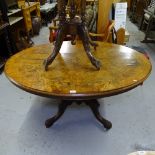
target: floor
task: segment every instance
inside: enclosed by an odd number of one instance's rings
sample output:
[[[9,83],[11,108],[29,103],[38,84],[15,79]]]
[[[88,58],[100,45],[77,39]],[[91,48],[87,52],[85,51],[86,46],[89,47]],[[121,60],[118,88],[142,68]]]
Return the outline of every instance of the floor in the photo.
[[[106,132],[101,125],[96,121],[90,110],[85,106],[73,105],[69,107],[64,115],[53,127],[46,129],[43,122],[50,116],[54,114],[57,110],[57,103],[60,101],[37,96],[27,93],[17,88],[8,81],[4,74],[0,74],[0,155],[104,155],[127,155],[127,154],[137,150],[155,150],[155,122],[154,124],[155,116],[155,73],[155,44],[143,44],[139,42],[144,38],[144,34],[137,29],[138,28],[127,19],[127,28],[130,34],[130,41],[127,46],[135,45],[144,48],[148,53],[153,66],[152,73],[142,86],[140,86],[135,89],[123,94],[98,100],[101,104],[100,110],[103,115],[113,123],[113,128]],[[41,30],[40,35],[33,38],[34,43],[36,44],[48,43],[48,28],[44,26]]]

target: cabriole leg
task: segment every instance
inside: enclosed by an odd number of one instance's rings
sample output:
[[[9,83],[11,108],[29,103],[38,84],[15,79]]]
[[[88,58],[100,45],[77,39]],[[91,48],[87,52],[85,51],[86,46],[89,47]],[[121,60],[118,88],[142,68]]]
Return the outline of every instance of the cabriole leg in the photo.
[[[103,124],[103,125],[106,129],[110,129],[112,127],[112,123],[101,116],[99,111],[99,107],[100,105],[97,100],[93,99],[94,100],[90,100],[86,101],[86,103],[91,109],[94,115],[98,121],[102,124]]]

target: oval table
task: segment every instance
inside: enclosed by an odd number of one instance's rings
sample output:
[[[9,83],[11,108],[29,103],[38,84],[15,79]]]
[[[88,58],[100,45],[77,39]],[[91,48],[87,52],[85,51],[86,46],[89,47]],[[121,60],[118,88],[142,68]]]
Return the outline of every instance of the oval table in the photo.
[[[96,50],[92,50],[92,54],[100,61],[102,65],[100,70],[96,70],[89,60],[80,41],[77,41],[76,45],[71,45],[71,43],[66,41],[67,42],[63,42],[60,52],[51,65],[48,67],[48,71],[45,72],[43,62],[50,54],[53,48],[53,44],[46,44],[32,47],[24,50],[12,56],[7,62],[5,66],[5,73],[9,80],[18,87],[28,92],[42,96],[62,99],[62,101],[59,105],[57,114],[53,117],[48,119],[45,123],[46,127],[50,127],[55,121],[61,117],[68,105],[72,104],[74,100],[77,104],[85,103],[90,107],[93,113],[100,123],[102,123],[106,129],[110,129],[112,127],[112,123],[101,116],[99,112],[99,104],[96,99],[100,98],[110,96],[122,93],[132,89],[139,85],[141,85],[144,81],[149,75],[151,71],[151,64],[149,60],[142,54],[134,50],[124,46],[100,42],[98,42],[98,46]]]

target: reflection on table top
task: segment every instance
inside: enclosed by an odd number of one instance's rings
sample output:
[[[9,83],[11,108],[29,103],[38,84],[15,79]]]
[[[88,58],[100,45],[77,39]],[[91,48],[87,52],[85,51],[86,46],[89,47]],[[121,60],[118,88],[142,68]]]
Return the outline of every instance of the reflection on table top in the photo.
[[[43,60],[48,57],[51,52],[53,48],[53,44],[48,44],[36,46],[22,51],[16,54],[10,58],[7,62],[5,66],[5,73],[8,78],[12,82],[17,86],[29,92],[43,96],[56,97],[68,98],[69,99],[76,98],[80,99],[87,98],[94,98],[108,96],[121,93],[131,89],[141,84],[147,78],[151,71],[151,64],[149,60],[142,54],[131,49],[123,46],[111,44],[100,42],[98,42],[99,46],[97,48],[95,52],[92,47],[92,54],[102,63],[102,67],[99,71],[94,68],[88,59],[81,42],[77,42],[76,45],[73,45],[69,42],[64,42],[62,46],[59,54],[54,61],[49,67],[48,72],[44,71]]]

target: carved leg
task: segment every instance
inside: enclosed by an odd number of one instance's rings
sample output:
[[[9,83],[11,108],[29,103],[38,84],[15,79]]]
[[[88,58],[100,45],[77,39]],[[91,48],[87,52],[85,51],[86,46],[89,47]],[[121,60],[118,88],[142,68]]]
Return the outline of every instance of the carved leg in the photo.
[[[80,37],[81,37],[83,44],[85,50],[87,55],[90,60],[92,64],[93,65],[99,70],[101,65],[99,60],[98,60],[94,57],[93,56],[91,53],[91,51],[89,43],[89,36],[87,35],[87,31],[84,25],[81,25],[77,28],[79,28],[79,31],[78,32]]]
[[[100,123],[102,123],[106,129],[110,129],[112,127],[112,123],[101,116],[99,112],[99,104],[97,100],[93,99],[94,100],[89,100],[85,101],[86,103],[91,109],[94,115]]]
[[[47,129],[48,128],[52,126],[63,114],[65,111],[67,107],[67,106],[72,104],[72,101],[68,101],[64,100],[63,102],[62,100],[62,104],[61,102],[58,107],[58,111],[56,115],[51,118],[50,118],[45,121],[45,125]]]
[[[93,41],[92,40],[89,34],[88,30],[86,26],[84,26],[85,32],[86,32],[86,36],[88,36],[89,44],[94,47],[95,51],[97,49],[95,48],[99,45]]]
[[[75,100],[77,104],[79,104],[79,105],[83,103],[81,102],[85,102],[85,104],[89,106],[91,109],[94,115],[100,123],[102,123],[106,129],[110,129],[112,127],[112,123],[101,116],[99,112],[99,102],[98,104],[97,100],[93,99],[94,100]],[[64,113],[67,107],[67,106],[71,105],[74,101],[74,100],[62,100],[62,102],[60,103],[58,107],[58,111],[56,115],[51,118],[50,118],[45,121],[45,125],[47,129],[48,128],[52,126]]]
[[[56,40],[54,44],[54,48],[52,53],[51,54],[48,58],[44,60],[44,65],[46,72],[48,68],[48,67],[53,61],[59,52],[60,49],[64,39],[65,35],[65,26],[63,26],[59,29],[58,30]]]

